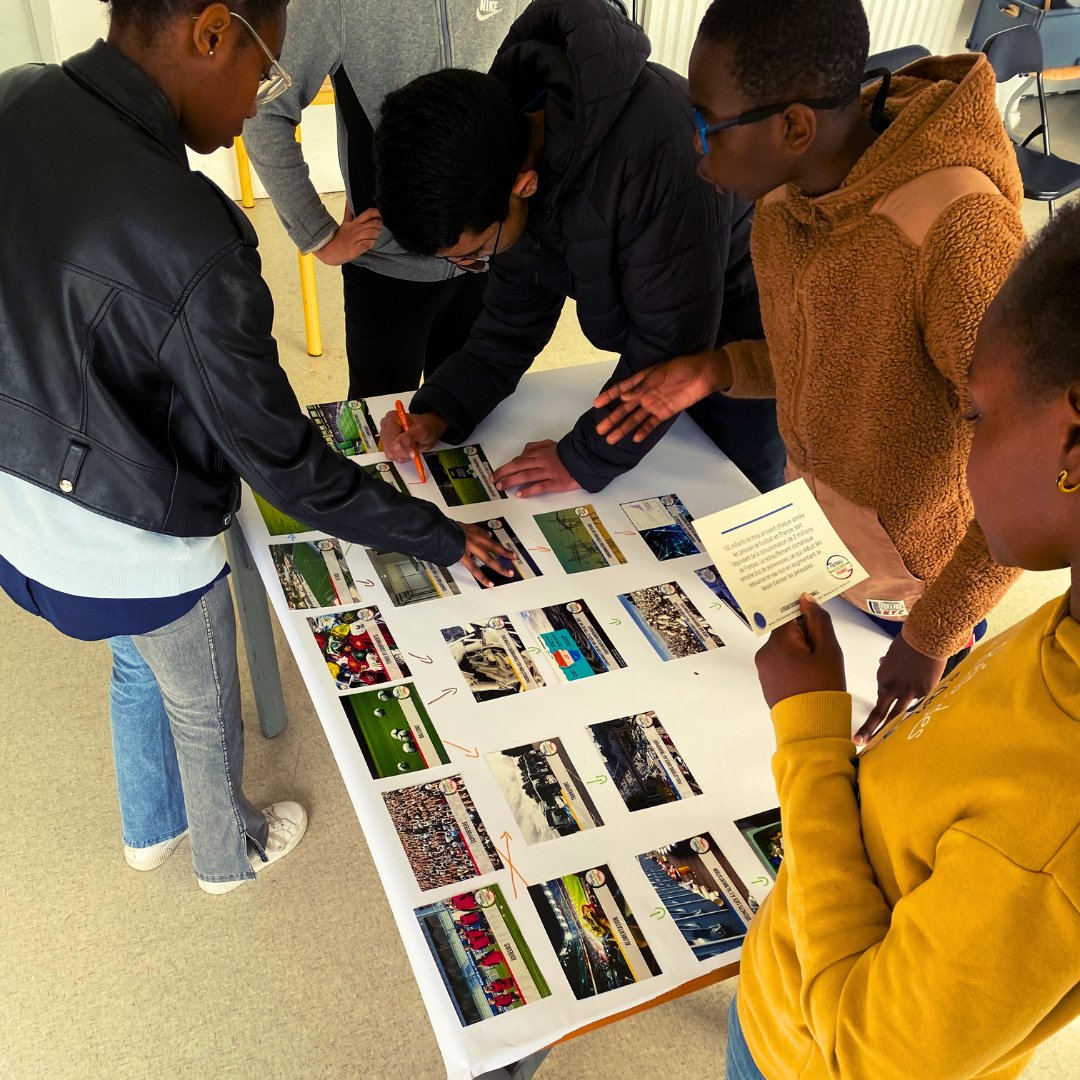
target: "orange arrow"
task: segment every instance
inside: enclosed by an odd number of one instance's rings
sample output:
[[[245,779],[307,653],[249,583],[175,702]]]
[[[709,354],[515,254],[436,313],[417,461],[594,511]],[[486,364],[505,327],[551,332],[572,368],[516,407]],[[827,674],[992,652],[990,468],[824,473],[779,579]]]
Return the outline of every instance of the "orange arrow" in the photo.
[[[520,879],[524,887],[528,888],[528,883],[517,869],[510,855],[511,837],[508,831],[504,831],[501,835],[500,839],[504,839],[506,848],[505,855],[506,863],[511,872],[511,884],[513,889],[515,900],[518,896],[518,892],[515,877]]]
[[[443,745],[452,746],[465,752],[466,756],[472,758],[479,758],[479,750],[475,747],[471,749],[464,747],[449,741],[450,740],[443,739]]]

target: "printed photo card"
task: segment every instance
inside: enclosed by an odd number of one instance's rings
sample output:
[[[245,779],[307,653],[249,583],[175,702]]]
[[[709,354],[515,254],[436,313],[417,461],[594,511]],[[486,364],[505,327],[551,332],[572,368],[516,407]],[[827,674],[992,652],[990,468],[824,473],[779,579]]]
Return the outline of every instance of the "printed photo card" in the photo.
[[[517,1009],[550,995],[550,989],[499,886],[490,885],[418,908],[414,912],[461,1025],[468,1026]]]

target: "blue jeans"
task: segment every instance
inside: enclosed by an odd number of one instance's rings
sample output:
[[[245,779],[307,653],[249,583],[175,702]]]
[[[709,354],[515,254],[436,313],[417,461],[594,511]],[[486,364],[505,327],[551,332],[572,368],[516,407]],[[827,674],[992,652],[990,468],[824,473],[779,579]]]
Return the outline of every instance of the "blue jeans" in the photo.
[[[110,692],[110,714],[114,760],[124,843],[133,848],[147,847],[179,835],[188,828],[183,792],[172,733],[157,682],[131,638],[125,636],[108,639],[113,658]]]
[[[186,615],[159,629],[128,638],[110,638],[114,664],[110,697],[114,752],[125,844],[142,847],[179,834],[189,825],[195,875],[213,883],[254,877],[248,854],[249,844],[262,856],[267,836],[267,821],[242,792],[243,745],[234,615],[228,581],[220,578]]]
[[[728,1035],[725,1080],[766,1080],[753,1059],[743,1036],[738,1016],[736,995],[731,1004],[728,1015]]]

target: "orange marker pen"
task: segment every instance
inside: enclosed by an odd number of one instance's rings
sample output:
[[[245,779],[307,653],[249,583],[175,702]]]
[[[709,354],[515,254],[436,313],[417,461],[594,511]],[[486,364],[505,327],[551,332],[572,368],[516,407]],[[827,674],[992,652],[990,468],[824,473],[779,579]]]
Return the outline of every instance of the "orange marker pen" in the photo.
[[[407,413],[401,400],[395,400],[395,410],[403,431],[409,431],[409,426]],[[426,483],[426,477],[422,457],[418,449],[414,446],[412,453],[413,458],[421,483]]]

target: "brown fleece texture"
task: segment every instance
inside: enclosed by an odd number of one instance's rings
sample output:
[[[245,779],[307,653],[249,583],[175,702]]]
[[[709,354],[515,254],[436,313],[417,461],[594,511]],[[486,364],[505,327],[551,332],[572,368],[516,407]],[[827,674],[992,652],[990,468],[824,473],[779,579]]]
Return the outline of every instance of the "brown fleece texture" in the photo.
[[[1024,241],[1019,209],[1023,195],[1015,157],[996,108],[994,74],[984,56],[961,55],[920,60],[894,79],[886,111],[892,123],[856,164],[840,189],[814,199],[789,185],[761,201],[753,227],[752,254],[760,291],[766,341],[727,345],[735,373],[732,397],[776,397],[779,425],[792,462],[854,502],[875,511],[911,574],[926,582],[925,594],[913,607],[902,633],[923,654],[945,658],[964,646],[972,628],[1000,599],[1019,572],[991,560],[964,481],[970,434],[960,414],[977,327]],[[919,243],[892,220],[873,210],[879,199],[926,172],[965,165],[983,172],[1001,193],[964,194],[939,215]],[[863,97],[867,112],[875,91]]]

